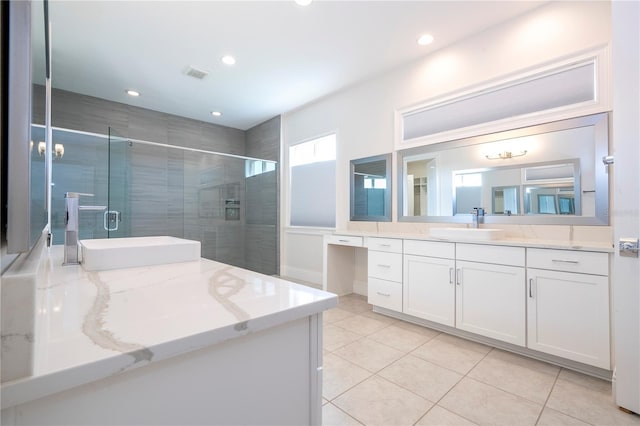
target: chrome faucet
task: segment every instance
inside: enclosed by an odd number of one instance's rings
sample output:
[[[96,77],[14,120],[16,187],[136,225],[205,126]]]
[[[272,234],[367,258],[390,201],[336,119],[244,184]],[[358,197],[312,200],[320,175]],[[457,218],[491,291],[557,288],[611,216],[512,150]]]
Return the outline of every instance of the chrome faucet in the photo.
[[[473,208],[472,217],[472,227],[474,228],[478,228],[478,225],[483,223],[484,219],[485,212],[484,208],[476,207],[477,208]]]
[[[108,206],[79,206],[79,196],[94,196],[94,194],[67,192],[65,195],[65,227],[64,250],[64,261],[63,265],[79,265],[78,249],[79,235],[79,210],[102,211],[106,210]]]

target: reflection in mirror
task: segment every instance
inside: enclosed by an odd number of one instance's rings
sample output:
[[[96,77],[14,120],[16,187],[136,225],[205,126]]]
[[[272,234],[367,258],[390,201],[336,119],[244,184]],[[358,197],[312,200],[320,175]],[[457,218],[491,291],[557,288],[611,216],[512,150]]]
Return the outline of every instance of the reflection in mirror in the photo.
[[[403,150],[398,152],[399,184],[399,221],[470,222],[473,208],[480,207],[486,210],[485,223],[519,223],[608,225],[608,177],[607,170],[601,159],[608,154],[608,114],[598,114],[520,129]]]
[[[354,160],[351,161],[351,194],[350,198],[351,208],[351,220],[356,221],[391,221],[391,189],[390,174],[391,154],[378,156]]]
[[[572,208],[566,207],[563,214],[580,214],[580,197],[576,197],[574,188],[580,186],[579,159],[573,159],[557,163],[510,166],[504,166],[485,170],[455,171],[453,180],[455,189],[453,201],[453,210],[456,214],[470,214],[475,207],[483,207],[488,215],[505,215],[509,216],[523,214],[531,215],[538,214],[560,214],[558,196],[561,192],[563,198],[572,198]],[[554,197],[553,210],[550,205],[546,208],[539,209],[543,205],[533,199],[539,194]],[[520,199],[519,193],[524,194],[524,198]]]
[[[492,187],[492,204],[491,211],[495,214],[504,214],[508,216],[513,214],[516,215],[520,213],[519,204],[519,186],[508,186],[504,187]]]

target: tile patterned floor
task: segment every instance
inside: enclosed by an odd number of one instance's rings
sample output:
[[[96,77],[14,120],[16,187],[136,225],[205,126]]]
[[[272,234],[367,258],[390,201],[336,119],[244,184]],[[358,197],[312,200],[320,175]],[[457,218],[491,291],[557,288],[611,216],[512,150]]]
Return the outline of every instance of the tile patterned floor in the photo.
[[[610,383],[555,366],[374,313],[364,297],[356,295],[340,297],[338,307],[324,313],[323,425],[327,426],[350,425],[382,425],[386,426],[423,425],[640,425],[640,416],[624,413],[612,403]]]

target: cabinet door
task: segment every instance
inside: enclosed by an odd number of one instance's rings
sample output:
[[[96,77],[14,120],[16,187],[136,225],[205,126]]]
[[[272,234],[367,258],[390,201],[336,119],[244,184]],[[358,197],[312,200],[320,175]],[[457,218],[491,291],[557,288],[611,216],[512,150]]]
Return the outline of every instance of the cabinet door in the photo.
[[[403,312],[410,315],[454,327],[455,310],[454,260],[410,255],[404,255],[403,308]]]
[[[456,327],[464,330],[521,346],[525,346],[525,269],[520,267],[487,264],[474,262],[458,261],[456,265]]]
[[[528,268],[529,283],[528,295],[528,347],[537,350],[606,369],[610,369],[609,317],[609,298],[608,277],[600,276]]]

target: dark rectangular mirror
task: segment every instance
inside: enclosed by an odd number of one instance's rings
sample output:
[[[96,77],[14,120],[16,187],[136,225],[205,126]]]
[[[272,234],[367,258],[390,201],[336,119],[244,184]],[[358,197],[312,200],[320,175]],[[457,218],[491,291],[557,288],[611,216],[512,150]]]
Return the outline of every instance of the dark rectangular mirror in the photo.
[[[351,161],[350,179],[351,179],[350,187],[351,221],[391,221],[391,154],[377,156],[354,160]]]

